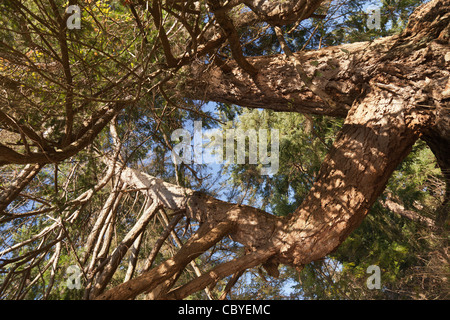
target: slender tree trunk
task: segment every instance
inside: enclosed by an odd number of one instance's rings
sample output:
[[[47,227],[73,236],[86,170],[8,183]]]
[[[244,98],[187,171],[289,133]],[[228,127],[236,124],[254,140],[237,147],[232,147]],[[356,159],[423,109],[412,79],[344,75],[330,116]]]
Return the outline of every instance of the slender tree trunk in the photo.
[[[96,297],[97,300],[130,299],[145,291],[151,290],[164,281],[169,279],[186,266],[189,262],[197,257],[213,245],[222,239],[235,226],[228,222],[223,222],[213,227],[208,224],[203,224],[198,231],[196,235],[191,238],[174,257],[170,259],[146,273],[116,287]]]

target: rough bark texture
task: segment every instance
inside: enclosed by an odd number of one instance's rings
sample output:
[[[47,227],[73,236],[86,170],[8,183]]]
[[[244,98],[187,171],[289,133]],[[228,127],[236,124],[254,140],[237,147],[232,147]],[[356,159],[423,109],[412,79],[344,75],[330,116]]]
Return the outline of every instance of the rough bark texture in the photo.
[[[407,27],[401,34],[368,42],[349,44],[294,54],[293,60],[281,55],[265,57],[244,57],[235,30],[239,24],[227,15],[227,7],[220,7],[217,1],[208,1],[210,8],[216,15],[215,37],[204,36],[198,50],[204,52],[215,48],[227,39],[232,49],[233,60],[220,65],[190,64],[185,70],[188,76],[183,86],[185,96],[196,99],[231,103],[246,107],[332,116],[345,118],[345,123],[321,167],[314,185],[300,207],[287,218],[279,218],[252,207],[224,202],[202,193],[170,184],[112,160],[106,160],[111,172],[120,179],[120,184],[143,191],[150,201],[144,212],[113,253],[104,260],[88,297],[92,299],[131,299],[144,292],[152,292],[159,298],[183,298],[228,275],[238,274],[247,268],[262,264],[270,274],[276,275],[279,262],[300,267],[312,261],[322,258],[337,248],[360,223],[383,190],[392,173],[410,151],[417,139],[424,138],[434,152],[448,182],[450,169],[449,95],[450,57],[450,0],[434,0],[416,9]],[[106,291],[107,286],[121,260],[159,208],[183,211],[187,218],[198,220],[201,226],[195,235],[188,240],[174,257],[134,278]],[[75,135],[63,149],[45,149],[33,154],[19,154],[1,145],[0,161],[0,165],[7,163],[45,163],[63,160],[84,148],[123,107],[119,104],[106,107]],[[253,10],[242,19],[241,26],[254,21],[265,21],[277,26],[310,17],[323,1],[228,1],[230,8],[244,2]],[[168,291],[187,264],[214,245],[226,235],[245,246],[247,254],[231,262],[221,265],[181,288]],[[299,75],[298,66],[306,73],[314,86],[333,100],[333,105],[326,103],[311,91]],[[75,221],[78,212],[71,216],[62,218],[28,241],[34,241],[66,222]],[[113,196],[105,207],[97,228],[112,215]],[[169,63],[179,66],[188,61],[171,56],[170,48],[164,48]],[[40,170],[40,165],[24,169],[23,179],[30,179]],[[19,181],[11,187],[11,195],[20,192],[23,184]],[[78,200],[81,204],[93,193],[86,193]],[[88,253],[93,249],[95,238],[89,239]],[[107,244],[98,242],[98,248],[106,248]],[[1,115],[0,120],[7,122],[12,120]],[[152,11],[156,21],[159,11]],[[447,185],[446,202],[450,198]],[[30,139],[39,139],[30,132]],[[23,243],[4,252],[11,252]],[[7,197],[0,202],[9,203]]]
[[[357,43],[297,54],[310,78],[317,68],[323,76],[312,78],[315,84],[334,98],[338,107],[333,109],[311,93],[299,78],[295,70],[282,55],[267,57],[247,58],[248,62],[258,71],[254,74],[244,71],[238,62],[229,61],[226,73],[223,68],[197,65],[191,68],[192,80],[184,87],[192,98],[233,103],[248,107],[301,112],[346,117],[345,123],[321,168],[315,184],[303,203],[289,218],[279,219],[251,207],[228,204],[200,193],[178,190],[188,195],[188,201],[177,207],[186,209],[188,216],[205,224],[221,226],[227,223],[235,227],[225,230],[235,240],[245,245],[251,253],[227,265],[223,265],[183,287],[168,293],[167,298],[181,298],[214,282],[214,278],[230,275],[257,263],[269,262],[272,266],[280,262],[300,267],[334,251],[350,233],[360,224],[383,189],[392,173],[409,152],[415,141],[425,133],[430,145],[435,143],[440,165],[447,169],[446,151],[437,151],[444,146],[448,148],[447,114],[443,120],[439,117],[448,105],[448,97],[444,94],[449,80],[449,59],[445,58],[449,48],[450,5],[448,1],[433,1],[417,9],[407,28],[402,34],[368,43]],[[154,286],[152,278],[159,271],[151,270],[138,278],[107,292],[98,298],[127,298],[126,290],[137,293]],[[165,280],[173,274],[168,272]]]
[[[195,99],[232,103],[247,107],[342,117],[346,117],[352,105],[364,98],[368,88],[377,88],[385,91],[402,95],[409,103],[430,116],[432,121],[422,128],[420,137],[425,140],[434,154],[447,182],[446,203],[450,200],[450,113],[448,109],[450,96],[449,9],[448,1],[432,1],[417,9],[411,17],[406,30],[399,35],[378,39],[372,42],[364,42],[348,44],[312,51],[293,53],[313,84],[332,98],[337,107],[333,109],[318,96],[313,94],[298,75],[293,64],[283,55],[256,57],[248,57],[247,61],[258,70],[256,76],[242,70],[237,62],[231,60],[226,62],[227,67],[196,64],[190,66],[191,76],[184,86],[188,96]],[[445,209],[441,220],[445,220]]]
[[[320,258],[333,251],[361,222],[374,202],[381,193],[392,173],[408,153],[419,135],[420,126],[424,125],[424,121],[414,124],[418,117],[406,114],[408,102],[395,94],[379,90],[373,90],[366,95],[363,101],[359,102],[352,108],[336,141],[323,163],[315,184],[301,206],[290,218],[275,238],[275,245],[280,248],[282,260],[297,265],[305,264]]]

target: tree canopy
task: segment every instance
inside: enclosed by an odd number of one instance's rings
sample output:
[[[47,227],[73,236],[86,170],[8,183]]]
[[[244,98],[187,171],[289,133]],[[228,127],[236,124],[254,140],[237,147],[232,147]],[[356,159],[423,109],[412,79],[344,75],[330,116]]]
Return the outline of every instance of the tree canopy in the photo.
[[[449,299],[449,253],[450,143],[450,2],[446,0],[319,1],[193,0],[2,0],[0,8],[0,299]],[[368,284],[370,266],[379,268],[381,287],[373,289]],[[207,164],[206,153],[213,149],[224,160]],[[199,129],[216,137],[197,140]],[[228,154],[228,144],[246,152]],[[259,152],[253,160],[251,145],[253,141]],[[379,27],[374,28],[371,19],[378,19]],[[238,131],[248,134],[241,141]]]

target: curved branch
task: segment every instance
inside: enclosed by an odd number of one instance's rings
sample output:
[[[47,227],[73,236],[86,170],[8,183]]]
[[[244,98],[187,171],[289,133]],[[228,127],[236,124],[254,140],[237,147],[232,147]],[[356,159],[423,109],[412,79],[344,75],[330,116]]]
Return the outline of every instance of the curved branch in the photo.
[[[194,293],[208,286],[229,275],[237,273],[249,268],[257,266],[276,254],[275,248],[271,247],[262,248],[257,251],[253,252],[231,261],[221,264],[209,272],[204,274],[196,279],[181,287],[171,291],[163,298],[168,299],[182,299],[193,293]]]
[[[39,164],[33,165],[30,164],[26,166],[12,183],[9,187],[0,194],[0,213],[2,213],[7,207],[20,193],[31,181],[39,172],[43,166]]]
[[[234,228],[233,224],[229,222],[222,222],[213,227],[209,224],[203,224],[199,229],[195,236],[188,240],[188,241],[173,258],[169,259],[157,267],[127,282],[117,286],[100,295],[94,299],[98,300],[130,299],[143,292],[154,289],[158,285],[173,276],[185,267],[189,262],[197,257],[220,240]]]

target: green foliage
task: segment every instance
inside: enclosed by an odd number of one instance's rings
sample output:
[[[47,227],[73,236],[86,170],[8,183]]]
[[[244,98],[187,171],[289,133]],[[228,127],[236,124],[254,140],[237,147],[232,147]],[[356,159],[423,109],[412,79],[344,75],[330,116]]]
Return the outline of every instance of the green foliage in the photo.
[[[248,163],[235,165],[228,168],[233,180],[233,185],[241,187],[249,196],[258,194],[261,208],[282,216],[292,212],[301,202],[313,184],[315,176],[326,153],[331,146],[336,133],[342,125],[342,120],[325,117],[314,117],[313,121],[300,114],[284,113],[269,111],[249,110],[245,109],[233,124],[228,124],[224,129],[231,127],[245,131],[254,128],[270,130],[274,129],[278,130],[280,143],[279,152],[279,168],[276,174],[267,176],[259,174],[262,163],[254,165]],[[271,145],[269,139],[267,147]],[[258,201],[254,196],[253,200]]]

